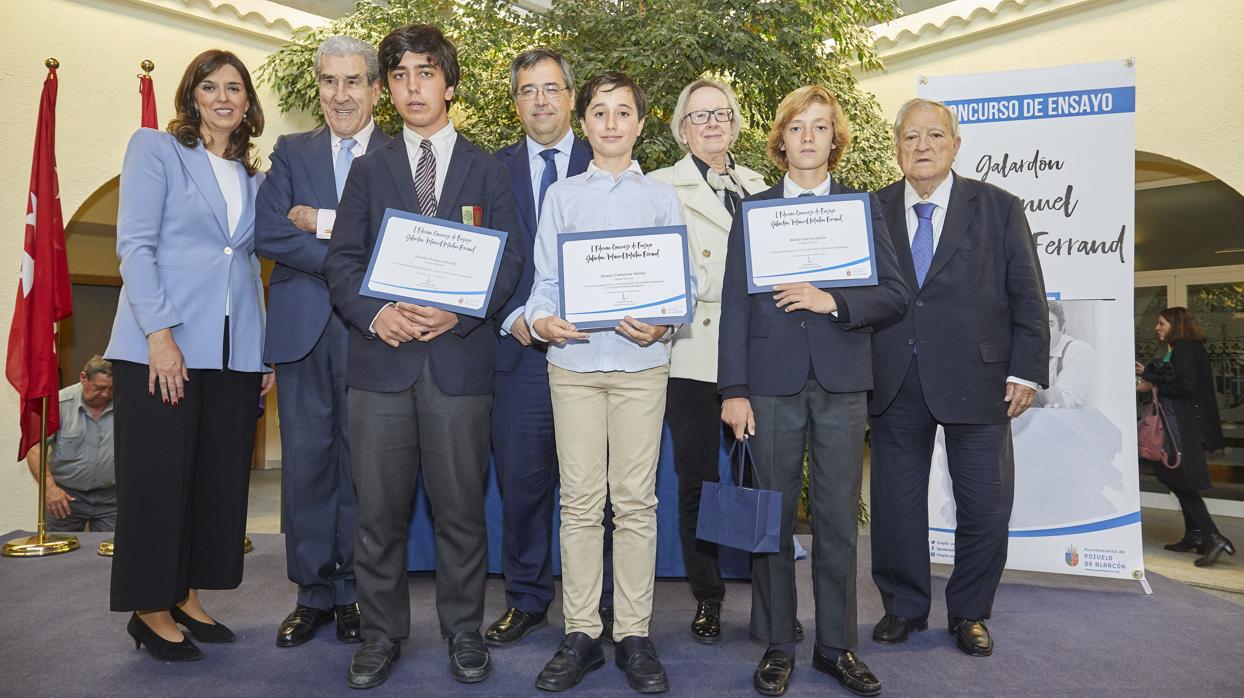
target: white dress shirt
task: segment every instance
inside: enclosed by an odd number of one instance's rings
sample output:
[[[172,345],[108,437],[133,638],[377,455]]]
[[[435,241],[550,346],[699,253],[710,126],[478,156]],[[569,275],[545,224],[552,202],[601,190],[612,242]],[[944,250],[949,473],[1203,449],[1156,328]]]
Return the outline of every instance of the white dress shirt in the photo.
[[[904,203],[909,246],[914,239],[918,225],[918,219],[914,206],[919,203],[931,203],[935,205],[931,221],[933,232],[933,248],[936,253],[944,225],[948,206],[955,176],[952,172],[938,185],[927,199],[922,199],[908,180],[904,183]],[[1039,384],[1012,376],[1007,376],[1007,382],[1016,383],[1037,390],[1041,389]]]
[[[318,239],[331,239],[331,231],[335,222],[335,209],[318,209],[317,214],[316,234]],[[369,121],[361,130],[352,136],[356,141],[351,150],[355,159],[366,153],[370,138],[375,129],[375,121]],[[331,161],[335,167],[343,138],[334,133],[330,130]]]
[[[435,195],[439,206],[450,161],[456,143],[457,135],[452,122],[448,122],[441,130],[426,139],[431,141],[436,161]],[[420,146],[424,138],[404,124],[403,129],[403,138],[407,147],[412,180],[417,181],[417,168],[421,152]],[[434,212],[426,215],[435,216]]]
[[[555,182],[547,191],[544,212],[539,224],[533,254],[535,269],[534,284],[526,306],[526,318],[535,338],[545,341],[533,330],[537,319],[561,315],[557,239],[560,233],[683,225],[682,208],[673,187],[644,176],[637,162],[633,161],[618,177],[589,163],[587,172]],[[562,345],[550,344],[546,360],[561,368],[576,372],[615,371],[638,372],[667,364],[669,360],[668,337],[644,347],[611,329],[588,332],[588,340],[570,340]],[[690,301],[694,302],[694,277],[690,277],[692,288]]]
[[[243,165],[235,160],[227,160],[216,155],[205,149],[216,180],[226,205],[227,236],[232,239],[241,214],[243,204],[242,197],[242,181]],[[225,309],[226,318],[230,315],[231,304],[228,290],[226,290]]]
[[[827,173],[825,180],[811,190],[805,189],[801,186],[793,182],[788,174],[783,176],[783,198],[795,198],[805,193],[809,193],[815,196],[824,196],[829,194],[832,182],[831,176]]]

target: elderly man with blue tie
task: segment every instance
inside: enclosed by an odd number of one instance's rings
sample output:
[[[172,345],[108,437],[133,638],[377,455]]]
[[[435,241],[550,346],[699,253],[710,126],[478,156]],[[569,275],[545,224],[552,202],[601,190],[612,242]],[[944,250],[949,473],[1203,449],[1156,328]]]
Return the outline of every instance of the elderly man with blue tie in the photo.
[[[281,647],[294,647],[311,639],[319,627],[335,619],[340,642],[360,642],[353,556],[357,507],[350,469],[346,412],[347,327],[331,306],[323,269],[339,199],[354,159],[392,140],[372,121],[373,108],[381,93],[376,50],[365,42],[346,36],[332,36],[319,47],[315,60],[320,103],[327,124],[315,130],[279,137],[271,158],[271,169],[257,196],[256,246],[259,254],[277,262],[269,284],[269,311],[263,361],[274,364],[281,381],[278,403],[282,435],[282,503],[289,579],[300,586],[296,607],[279,626],[276,643]]]

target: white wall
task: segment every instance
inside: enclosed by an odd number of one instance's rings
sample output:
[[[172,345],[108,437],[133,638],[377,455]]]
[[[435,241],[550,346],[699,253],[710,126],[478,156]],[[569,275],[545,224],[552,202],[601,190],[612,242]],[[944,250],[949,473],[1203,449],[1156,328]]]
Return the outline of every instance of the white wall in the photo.
[[[1195,165],[1244,193],[1244,137],[1237,126],[1244,101],[1244,43],[1238,38],[1244,25],[1244,3],[1237,0],[978,0],[960,0],[895,22],[878,30],[878,43],[887,71],[860,75],[862,87],[876,94],[890,119],[905,100],[915,96],[917,77],[1031,68],[1136,57],[1137,63],[1137,149],[1160,154]]]
[[[142,59],[153,60],[158,112],[163,124],[172,114],[173,93],[187,63],[205,48],[222,48],[234,51],[254,73],[265,57],[288,39],[294,27],[322,23],[322,19],[261,0],[45,0],[36,2],[4,0],[0,25],[0,80],[10,116],[0,121],[0,143],[5,144],[5,165],[0,170],[0,219],[9,223],[0,227],[0,260],[10,270],[9,283],[0,283],[0,330],[7,338],[22,251],[30,163],[39,98],[45,73],[44,59],[52,55],[60,60],[57,124],[58,171],[63,215],[67,221],[90,195],[118,174],[128,136],[137,128],[140,110],[136,76]],[[0,386],[0,532],[34,528],[36,489],[24,463],[16,461],[19,437],[17,395],[9,385]],[[266,157],[277,135],[310,128],[314,123],[305,115],[281,116],[276,108],[276,98],[269,90],[259,90],[268,124],[256,150]]]

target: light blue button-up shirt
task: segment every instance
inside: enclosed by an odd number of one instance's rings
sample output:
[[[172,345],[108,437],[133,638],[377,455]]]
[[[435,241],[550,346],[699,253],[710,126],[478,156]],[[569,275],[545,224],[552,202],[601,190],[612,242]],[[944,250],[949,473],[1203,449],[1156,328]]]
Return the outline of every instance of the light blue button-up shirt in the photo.
[[[618,178],[590,163],[585,173],[554,182],[547,192],[534,247],[535,281],[524,313],[534,335],[535,322],[541,318],[561,315],[557,245],[557,235],[564,233],[683,225],[682,209],[673,187],[644,176],[637,162],[633,162]],[[576,372],[611,371],[638,372],[667,364],[669,360],[669,341],[659,341],[644,347],[611,329],[589,331],[588,340],[571,340],[560,346],[550,343],[546,359],[557,367]],[[692,301],[695,296],[692,276]]]

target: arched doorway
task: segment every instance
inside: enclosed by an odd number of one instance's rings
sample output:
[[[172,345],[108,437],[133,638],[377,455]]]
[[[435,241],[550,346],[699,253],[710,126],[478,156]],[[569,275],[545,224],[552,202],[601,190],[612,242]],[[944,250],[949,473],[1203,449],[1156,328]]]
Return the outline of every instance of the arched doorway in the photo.
[[[1187,306],[1204,325],[1227,448],[1208,457],[1214,487],[1207,494],[1212,509],[1225,514],[1244,516],[1244,237],[1239,233],[1244,216],[1244,195],[1198,167],[1154,153],[1138,151],[1136,155],[1136,278],[1135,286],[1136,356],[1143,361],[1156,355],[1160,350],[1152,329],[1157,312],[1167,306]],[[1165,491],[1148,472],[1141,470],[1141,492],[1156,493]],[[1144,503],[1148,506],[1160,504],[1150,495]]]

